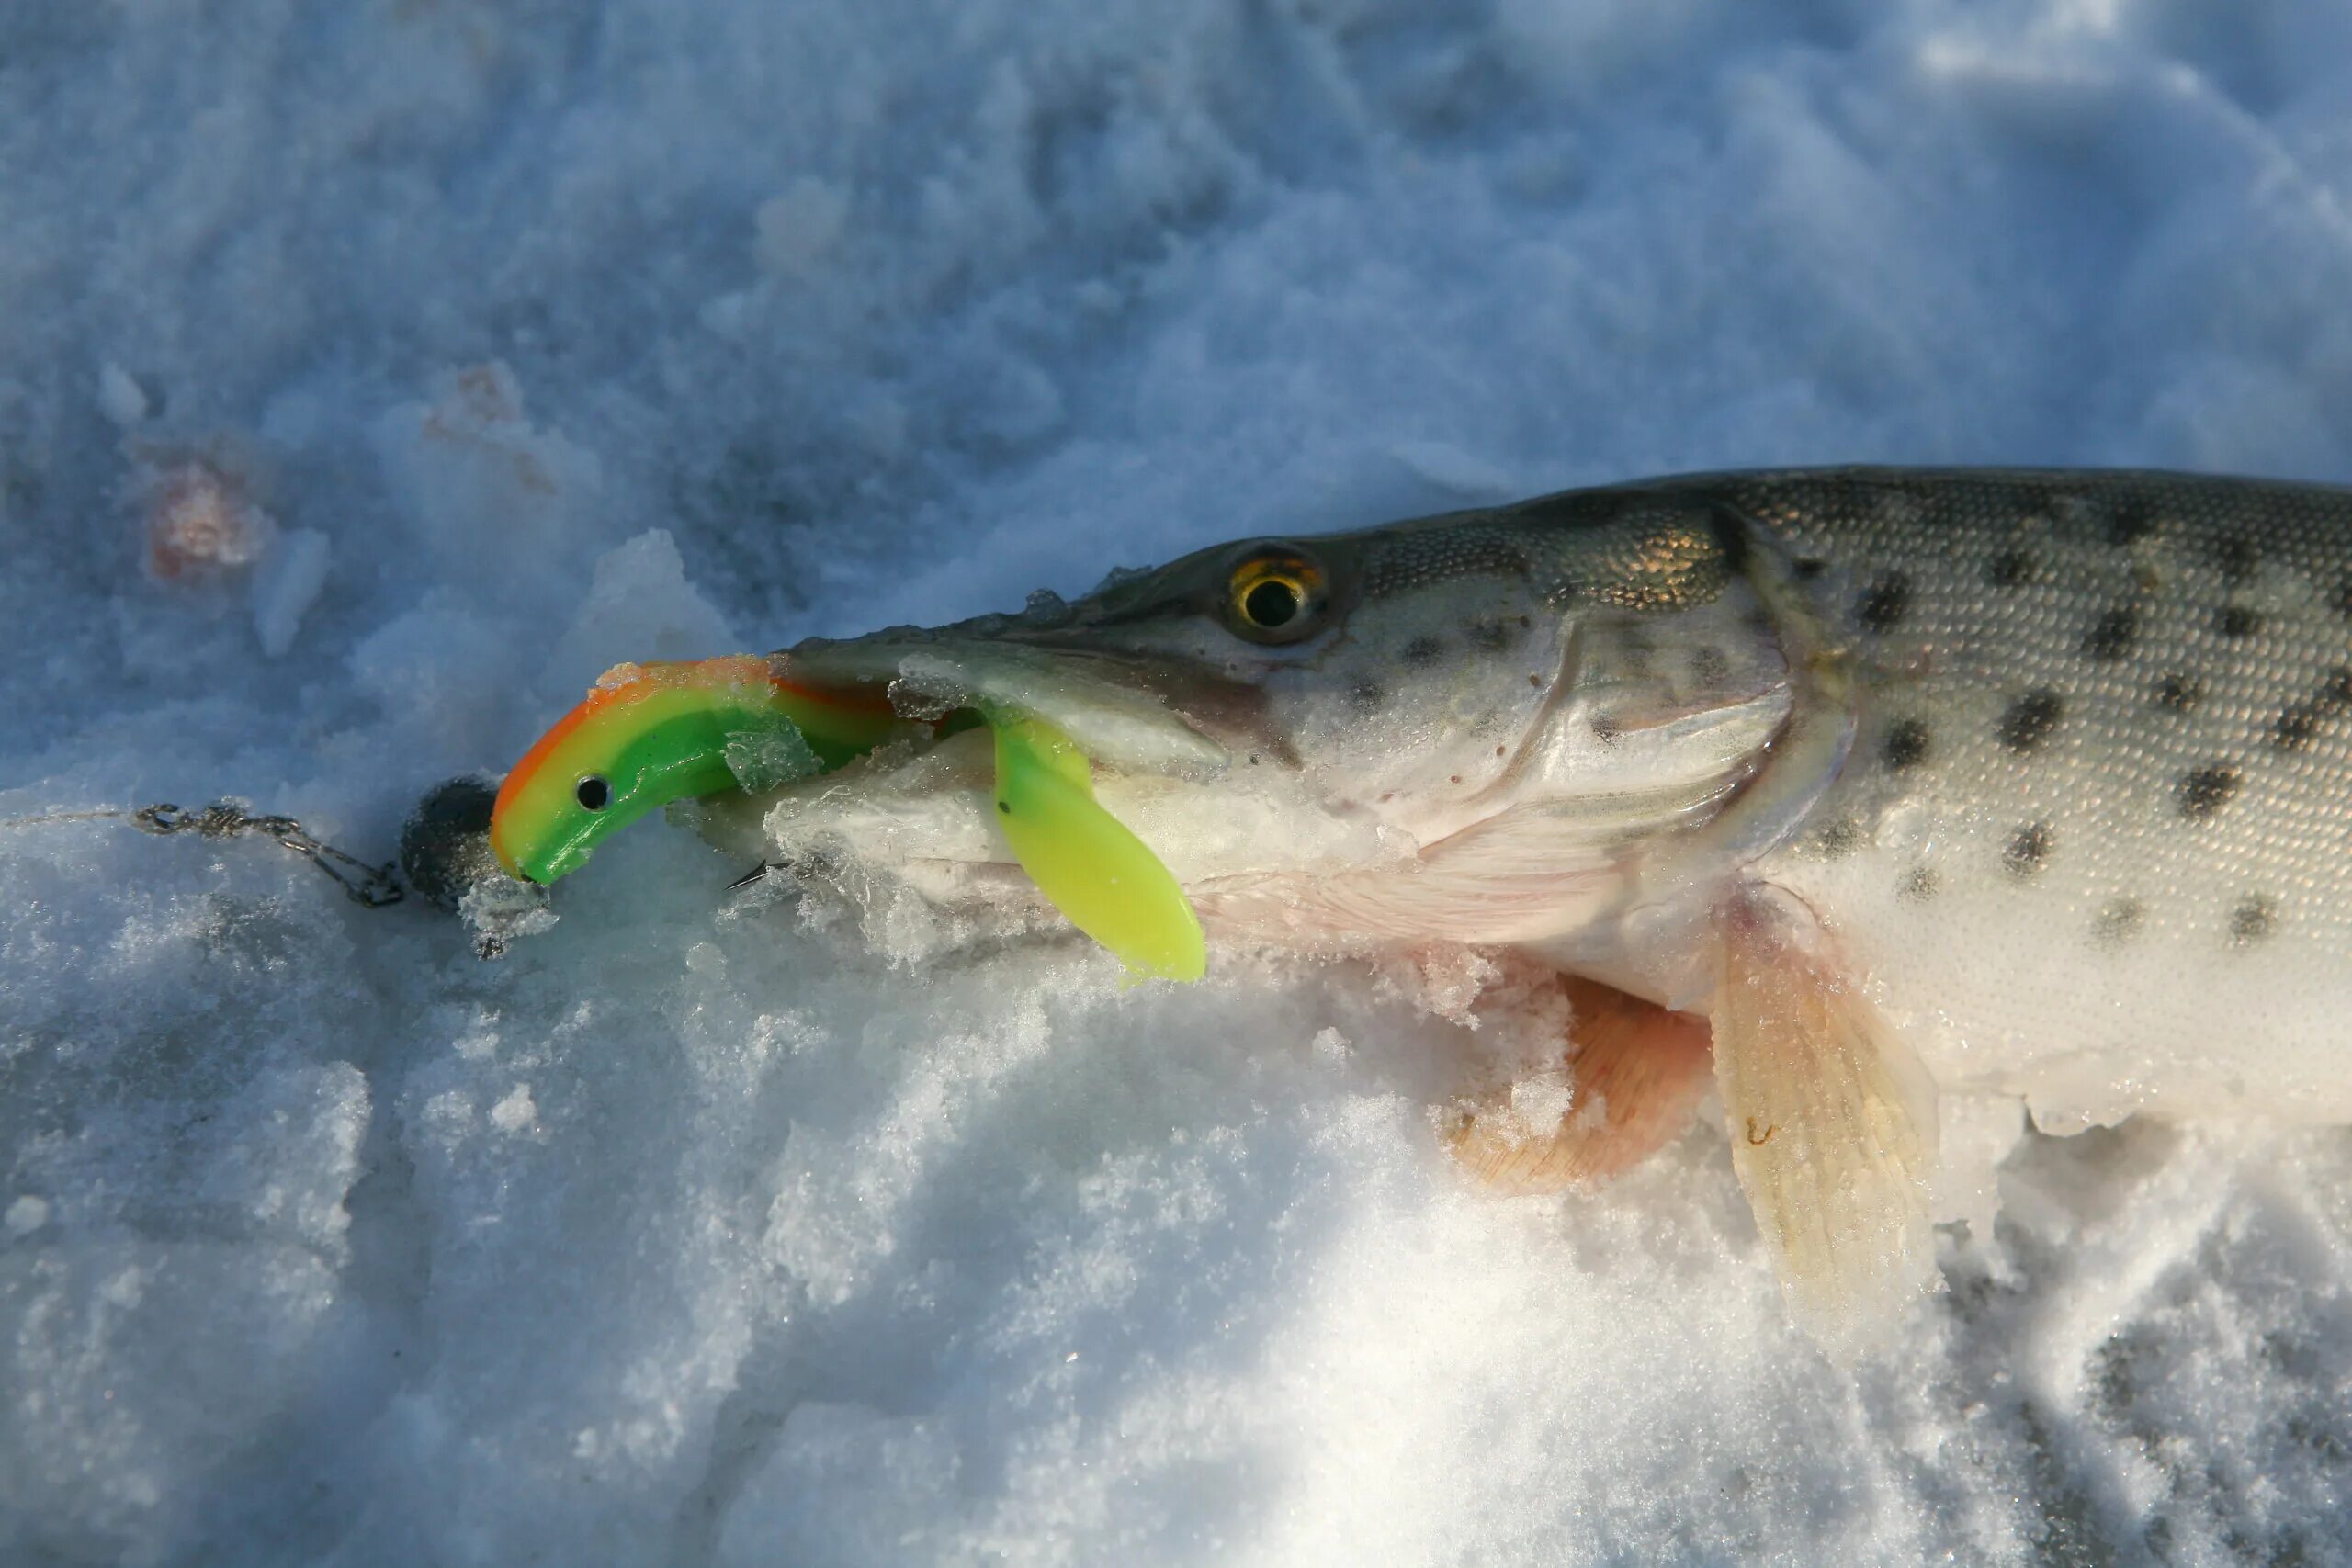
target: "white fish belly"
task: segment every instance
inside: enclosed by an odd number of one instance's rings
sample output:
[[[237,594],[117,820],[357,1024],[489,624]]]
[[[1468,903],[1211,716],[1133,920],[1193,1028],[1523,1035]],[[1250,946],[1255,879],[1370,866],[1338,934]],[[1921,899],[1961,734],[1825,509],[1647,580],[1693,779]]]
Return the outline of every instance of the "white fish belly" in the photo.
[[[2012,1094],[2024,1098],[2039,1126],[2062,1133],[2144,1111],[2177,1117],[2246,1114],[2316,1122],[2352,1122],[2352,1052],[2345,1038],[2352,1010],[2352,970],[2329,930],[2278,930],[2255,942],[2227,934],[2245,912],[2239,896],[2179,886],[2139,911],[2129,939],[2115,931],[2119,897],[2101,889],[2052,890],[2033,908],[2021,908],[2015,890],[1998,886],[1947,886],[1929,902],[1889,891],[1897,882],[1871,855],[1792,870],[1783,882],[1824,917],[1853,972],[1943,1089]]]

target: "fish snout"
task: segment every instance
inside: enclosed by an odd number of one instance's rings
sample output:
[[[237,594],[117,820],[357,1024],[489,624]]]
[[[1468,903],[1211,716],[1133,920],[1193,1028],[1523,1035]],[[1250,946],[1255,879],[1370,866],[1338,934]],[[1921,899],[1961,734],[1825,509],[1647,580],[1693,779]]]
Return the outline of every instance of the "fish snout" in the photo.
[[[965,624],[936,630],[897,628],[842,642],[813,638],[770,656],[777,678],[817,692],[885,699],[900,717],[954,731],[958,712],[990,720],[1025,715],[1044,719],[1069,737],[1094,761],[1120,771],[1201,777],[1219,773],[1228,762],[1232,749],[1217,737],[1223,718],[1247,705],[1145,660],[1091,649],[967,634]],[[1195,688],[1211,701],[1192,700]]]

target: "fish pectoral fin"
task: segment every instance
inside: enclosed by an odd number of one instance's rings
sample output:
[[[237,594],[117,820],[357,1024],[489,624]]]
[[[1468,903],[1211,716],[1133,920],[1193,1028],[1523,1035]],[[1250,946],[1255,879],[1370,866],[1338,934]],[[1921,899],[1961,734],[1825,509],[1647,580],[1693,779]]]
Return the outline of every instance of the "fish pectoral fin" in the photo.
[[[1881,1339],[1938,1279],[1930,1212],[1938,1124],[1934,1088],[1914,1054],[1833,958],[1833,944],[1811,914],[1794,899],[1761,889],[1735,900],[1720,919],[1721,964],[1712,1016],[1714,1066],[1736,1168],[1797,1321],[1827,1348],[1856,1352]]]
[[[1542,1097],[1513,1092],[1487,1098],[1447,1132],[1447,1149],[1479,1180],[1504,1194],[1545,1193],[1607,1179],[1640,1162],[1684,1131],[1709,1082],[1708,1023],[1702,1018],[1668,1010],[1597,982],[1564,976],[1560,978],[1572,1011],[1563,1057],[1570,1093],[1566,1105],[1530,1111]]]

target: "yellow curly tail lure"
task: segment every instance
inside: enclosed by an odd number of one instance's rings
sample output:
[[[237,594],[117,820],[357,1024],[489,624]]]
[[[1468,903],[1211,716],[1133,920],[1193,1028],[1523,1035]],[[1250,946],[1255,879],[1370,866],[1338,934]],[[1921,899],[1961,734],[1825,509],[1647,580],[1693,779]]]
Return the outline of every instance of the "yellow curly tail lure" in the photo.
[[[746,745],[784,756],[775,782],[839,767],[907,729],[886,701],[801,688],[780,677],[764,658],[737,656],[695,662],[616,665],[516,763],[499,792],[490,828],[492,852],[510,875],[546,885],[580,867],[605,837],[666,802],[738,788]],[[1192,981],[1205,973],[1205,948],[1196,916],[1169,870],[1147,846],[1094,799],[1090,760],[1068,735],[1034,714],[986,710],[995,744],[994,816],[1014,857],[1054,907],[1139,976]]]
[[[998,824],[1023,871],[1061,914],[1140,976],[1188,981],[1203,976],[1206,961],[1203,930],[1174,876],[1148,846],[1094,799],[1090,761],[1067,734],[1035,716],[990,713],[996,767],[994,803]]]

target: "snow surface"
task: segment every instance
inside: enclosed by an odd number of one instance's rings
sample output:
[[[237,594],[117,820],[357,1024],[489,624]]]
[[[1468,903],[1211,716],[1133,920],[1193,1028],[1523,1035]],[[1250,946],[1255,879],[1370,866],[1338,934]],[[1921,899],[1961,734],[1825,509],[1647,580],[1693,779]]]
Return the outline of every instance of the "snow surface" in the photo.
[[[0,6],[0,815],[236,794],[378,858],[427,786],[512,758],[604,666],[973,613],[1245,531],[1329,526],[1662,469],[1831,460],[2149,463],[2352,479],[2352,12],[2341,4],[2164,0],[1223,0],[1184,8],[1058,0],[152,3]],[[560,923],[492,964],[426,907],[371,913],[268,844],[153,839],[96,821],[0,830],[0,1562],[48,1563],[2320,1562],[2352,1559],[2352,1135],[2135,1127],[2028,1144],[2007,1167],[1996,1230],[1945,1238],[1949,1284],[1884,1362],[1840,1371],[1787,1327],[1717,1133],[1704,1127],[1600,1197],[1494,1201],[1464,1190],[1433,1129],[1477,1046],[1364,970],[1222,955],[1208,984],[1122,990],[1106,958],[1052,942],[934,951],[786,902],[718,897],[736,867],[657,825],[625,834],[560,893]],[[223,533],[158,576],[155,498],[192,474],[221,486]]]

